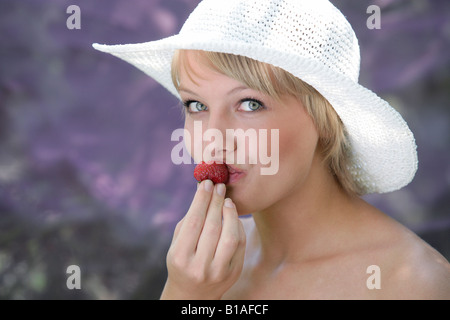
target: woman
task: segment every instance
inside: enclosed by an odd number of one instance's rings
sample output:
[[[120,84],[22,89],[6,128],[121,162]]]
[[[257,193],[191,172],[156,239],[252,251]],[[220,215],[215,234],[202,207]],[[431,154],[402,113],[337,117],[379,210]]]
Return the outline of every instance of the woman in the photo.
[[[357,83],[359,72],[359,46],[353,30],[340,12],[329,1],[283,0],[204,0],[192,13],[178,35],[159,41],[121,46],[94,46],[98,49],[113,54],[131,63],[153,77],[183,101],[186,112],[185,128],[193,137],[195,123],[201,123],[203,130],[215,129],[227,136],[227,129],[280,130],[276,148],[265,146],[278,152],[279,170],[275,175],[261,175],[261,162],[253,163],[248,155],[244,163],[227,164],[232,177],[226,185],[203,181],[198,188],[188,212],[177,226],[167,258],[168,278],[161,299],[450,299],[450,267],[445,258],[404,227],[361,199],[360,195],[373,192],[388,192],[401,188],[411,181],[417,168],[416,146],[412,134],[399,114],[384,101]],[[216,151],[209,160],[225,162],[249,147],[236,142]],[[193,140],[190,146],[206,147],[205,141]],[[237,218],[251,213],[252,218]]]

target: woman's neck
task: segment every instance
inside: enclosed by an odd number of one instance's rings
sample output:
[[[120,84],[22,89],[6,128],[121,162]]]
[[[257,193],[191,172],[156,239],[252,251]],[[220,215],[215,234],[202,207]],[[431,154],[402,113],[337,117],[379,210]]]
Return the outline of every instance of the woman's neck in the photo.
[[[253,214],[256,227],[253,237],[260,249],[260,262],[273,265],[297,261],[305,261],[336,253],[342,243],[340,235],[347,235],[343,230],[347,230],[349,225],[348,221],[356,211],[362,200],[357,197],[353,197],[344,192],[330,172],[319,162],[310,173],[303,184],[294,190],[279,202],[260,212]]]

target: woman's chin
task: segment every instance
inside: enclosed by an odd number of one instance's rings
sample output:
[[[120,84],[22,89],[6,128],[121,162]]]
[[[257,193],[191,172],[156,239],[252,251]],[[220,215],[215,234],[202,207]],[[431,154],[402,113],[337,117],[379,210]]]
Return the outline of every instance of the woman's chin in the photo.
[[[243,216],[248,215],[254,213],[257,209],[257,208],[252,197],[242,197],[238,195],[234,195],[233,192],[229,192],[228,194],[227,192],[227,197],[231,198],[236,207],[239,216]]]

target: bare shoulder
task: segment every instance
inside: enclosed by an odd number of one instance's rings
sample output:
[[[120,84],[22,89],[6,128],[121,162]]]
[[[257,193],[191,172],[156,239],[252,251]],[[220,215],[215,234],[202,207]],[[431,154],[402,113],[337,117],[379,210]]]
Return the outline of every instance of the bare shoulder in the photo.
[[[282,278],[265,285],[271,291],[265,292],[258,286],[257,294],[273,297],[279,292],[279,298],[311,299],[388,299],[397,300],[450,299],[450,264],[442,255],[411,231],[396,221],[371,206],[364,206],[363,211],[356,222],[342,231],[345,236],[341,246],[335,248],[343,248],[341,252],[337,249],[330,255],[304,263],[298,267],[287,270]],[[255,229],[253,217],[240,217],[247,236],[247,248],[243,274],[240,281],[234,288],[233,294],[239,297],[245,292],[251,292],[251,287],[246,287],[249,283],[251,268],[246,270],[245,265],[252,266],[252,252],[257,244],[257,237],[253,237]],[[286,287],[291,288],[293,283],[298,283],[290,296],[286,296]],[[381,286],[374,288],[368,283],[372,280],[378,281]],[[343,240],[335,232],[333,238]],[[370,270],[371,265],[377,267],[375,271]],[[379,278],[372,277],[377,271]]]
[[[384,293],[383,298],[402,299],[450,299],[450,264],[443,256],[416,235],[409,231],[404,231],[403,238],[389,252],[390,262],[386,264],[386,272],[384,284]]]
[[[416,300],[431,299],[435,300],[440,299],[450,299],[450,264],[442,255],[414,233],[399,223],[388,218],[380,224],[385,224],[385,229],[383,233],[384,239],[377,256],[381,273],[382,285],[380,290],[377,290],[376,298],[383,299],[412,299]]]

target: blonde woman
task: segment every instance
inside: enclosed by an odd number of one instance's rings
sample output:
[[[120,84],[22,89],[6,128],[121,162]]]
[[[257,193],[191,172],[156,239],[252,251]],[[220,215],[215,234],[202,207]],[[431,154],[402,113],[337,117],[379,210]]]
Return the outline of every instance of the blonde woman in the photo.
[[[274,175],[261,175],[262,163],[254,163],[247,157],[245,163],[227,163],[231,178],[226,185],[204,181],[199,185],[189,210],[177,226],[167,257],[168,278],[161,299],[450,299],[450,270],[448,261],[409,230],[360,198],[362,194],[390,192],[403,187],[411,181],[417,169],[416,147],[413,135],[400,115],[386,102],[358,83],[360,57],[358,42],[351,27],[342,14],[328,0],[203,0],[189,17],[178,35],[149,43],[110,46],[94,44],[96,49],[113,54],[133,64],[158,81],[182,101],[185,109],[185,128],[193,137],[195,123],[202,123],[202,130],[217,129],[226,137],[227,129],[279,130],[279,138],[275,149],[269,144],[266,148],[278,151],[279,169]],[[208,159],[224,163],[243,148],[249,149],[249,145],[225,144]],[[189,145],[205,147],[205,142],[194,138]],[[252,218],[238,218],[249,213]]]

